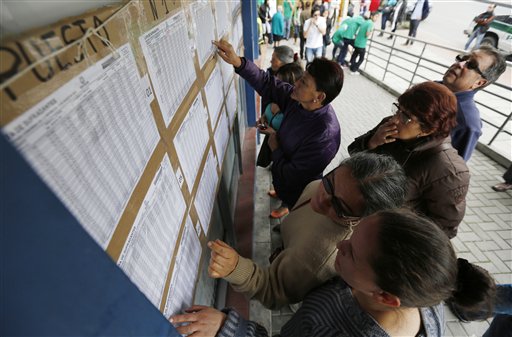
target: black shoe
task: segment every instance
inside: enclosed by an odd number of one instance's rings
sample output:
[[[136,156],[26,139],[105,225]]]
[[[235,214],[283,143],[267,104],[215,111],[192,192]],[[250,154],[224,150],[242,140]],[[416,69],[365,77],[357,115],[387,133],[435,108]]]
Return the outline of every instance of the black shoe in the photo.
[[[394,37],[391,35],[386,39],[392,39]]]
[[[382,32],[377,35],[378,37],[382,37],[384,34]]]

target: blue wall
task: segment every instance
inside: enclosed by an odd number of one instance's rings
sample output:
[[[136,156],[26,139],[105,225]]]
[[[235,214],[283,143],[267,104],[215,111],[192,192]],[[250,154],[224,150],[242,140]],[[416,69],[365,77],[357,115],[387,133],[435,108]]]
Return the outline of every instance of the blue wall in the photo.
[[[107,335],[112,336],[180,336],[174,328],[129,280],[104,251],[98,246],[2,135],[0,139],[1,181],[0,211],[1,215],[1,288],[0,336],[24,335],[81,336]]]

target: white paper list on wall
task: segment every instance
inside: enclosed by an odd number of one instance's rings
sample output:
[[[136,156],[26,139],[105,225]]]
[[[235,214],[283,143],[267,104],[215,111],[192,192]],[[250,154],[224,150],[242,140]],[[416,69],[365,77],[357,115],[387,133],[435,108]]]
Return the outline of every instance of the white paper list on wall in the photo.
[[[181,240],[179,245],[179,249],[176,257],[168,293],[163,312],[164,316],[168,318],[173,315],[181,313],[181,311],[191,306],[193,301],[195,285],[197,280],[198,270],[201,254],[201,245],[198,237],[194,229],[192,221],[188,215]]]
[[[207,123],[207,113],[200,95],[197,95],[188,113],[176,134],[174,141],[179,160],[185,176],[189,191],[192,191],[195,181],[209,138]]]
[[[207,159],[199,184],[194,203],[204,234],[207,235],[215,198],[216,194],[216,188],[218,180],[217,167],[212,149],[210,148]]]
[[[192,14],[196,30],[195,31],[197,49],[200,67],[202,69],[205,63],[213,53],[215,48],[211,41],[215,39],[214,29],[213,28],[215,24],[211,5],[206,1],[200,1],[191,4]]]
[[[227,96],[229,86],[234,75],[234,67],[228,63],[224,61],[219,57],[217,63],[218,67],[220,65],[221,72],[222,76],[223,89]]]
[[[172,170],[169,158],[166,154],[151,184],[129,234],[117,263],[135,285],[144,293],[151,303],[158,308],[161,302],[172,255],[175,249],[181,223],[185,215],[186,205],[177,180]]]
[[[213,130],[217,122],[224,96],[223,90],[222,79],[220,71],[217,65],[212,72],[205,86],[205,91],[208,107],[211,125]]]
[[[223,108],[221,113],[217,127],[214,134],[214,139],[217,156],[219,166],[222,170],[222,165],[226,151],[226,147],[228,143],[230,135],[228,121],[226,113]]]
[[[180,11],[144,34],[139,38],[158,102],[160,106],[166,126],[168,126],[181,103],[189,91],[191,86],[196,79],[196,75],[193,60],[192,45],[188,33],[185,15],[183,11]]]
[[[219,40],[226,35],[229,31],[231,27],[231,18],[228,14],[229,8],[228,10],[228,5],[226,1],[215,1],[215,15],[216,19],[217,37]]]
[[[159,135],[150,109],[146,101],[132,50],[126,43],[117,49],[117,56],[109,55],[93,65],[62,86],[52,94],[4,127],[3,131],[36,171],[101,247],[106,248],[127,202],[147,163],[159,139]]]
[[[228,116],[229,125],[230,129],[232,129],[237,110],[237,98],[236,91],[235,87],[236,81],[232,81],[231,85],[227,93],[226,102],[226,108]]]

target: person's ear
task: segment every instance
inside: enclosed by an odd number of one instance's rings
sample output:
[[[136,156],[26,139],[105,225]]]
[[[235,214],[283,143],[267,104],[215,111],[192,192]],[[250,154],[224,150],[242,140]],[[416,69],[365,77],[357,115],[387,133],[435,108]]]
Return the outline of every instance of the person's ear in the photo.
[[[483,78],[478,79],[480,80],[475,81],[475,82],[471,88],[473,90],[474,90],[483,86],[487,84],[488,82],[489,81]]]
[[[382,292],[374,292],[372,296],[376,302],[389,306],[393,308],[399,308],[401,303],[400,300],[397,296],[391,294],[384,291],[380,291]]]
[[[326,98],[326,94],[323,92],[319,92],[319,93],[316,97],[317,101],[320,102],[321,105],[322,103],[325,99]]]

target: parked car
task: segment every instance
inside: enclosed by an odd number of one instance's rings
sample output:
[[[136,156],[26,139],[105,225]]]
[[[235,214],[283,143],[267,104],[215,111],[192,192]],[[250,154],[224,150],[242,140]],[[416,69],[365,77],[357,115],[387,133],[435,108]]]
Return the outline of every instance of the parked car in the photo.
[[[480,45],[487,45],[492,46],[498,49],[503,52],[506,56],[508,61],[512,61],[512,15],[498,15],[491,23],[489,29],[485,34],[483,39]],[[464,30],[464,33],[469,37],[476,27],[476,24],[473,20],[468,29]]]

